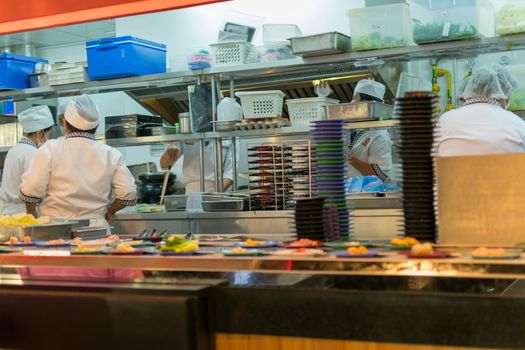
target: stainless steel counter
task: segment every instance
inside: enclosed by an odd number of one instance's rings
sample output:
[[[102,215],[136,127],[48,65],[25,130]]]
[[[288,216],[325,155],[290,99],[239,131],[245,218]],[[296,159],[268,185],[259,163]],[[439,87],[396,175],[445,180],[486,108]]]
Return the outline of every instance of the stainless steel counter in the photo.
[[[161,231],[166,229],[173,233],[178,233],[185,234],[191,232],[195,234],[228,235],[269,235],[288,236],[291,234],[290,227],[290,220],[294,212],[288,211],[254,211],[232,212],[206,212],[194,213],[182,212],[148,213],[141,214],[129,212],[122,212],[116,215],[113,224],[114,228],[113,232],[123,236],[133,236],[145,230],[154,230]]]

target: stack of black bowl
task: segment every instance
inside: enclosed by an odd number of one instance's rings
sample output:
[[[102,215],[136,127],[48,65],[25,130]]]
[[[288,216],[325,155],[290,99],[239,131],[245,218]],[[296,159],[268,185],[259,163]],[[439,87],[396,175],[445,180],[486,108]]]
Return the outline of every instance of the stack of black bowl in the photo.
[[[314,240],[325,240],[325,230],[323,217],[325,201],[324,198],[311,198],[307,199],[297,199],[295,206],[294,217],[295,227],[292,227],[292,232],[294,228],[298,238],[306,238]]]
[[[401,144],[399,153],[402,161],[402,182],[404,214],[404,234],[421,240],[436,240],[436,224],[434,206],[434,177],[433,144],[434,126],[438,116],[439,98],[427,92],[407,92],[403,97],[397,99],[394,113],[400,118],[400,128]]]

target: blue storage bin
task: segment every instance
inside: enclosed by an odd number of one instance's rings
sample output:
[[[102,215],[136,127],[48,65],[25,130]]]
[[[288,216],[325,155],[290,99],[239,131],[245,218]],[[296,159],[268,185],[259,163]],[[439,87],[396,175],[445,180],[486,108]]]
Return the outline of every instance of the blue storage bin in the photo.
[[[124,36],[115,38],[108,38],[87,42],[86,46],[88,66],[88,74],[91,80],[99,80],[153,74],[166,73],[166,45],[130,36]]]
[[[29,74],[33,73],[34,68],[36,63],[41,62],[47,62],[49,61],[39,58],[15,55],[8,53],[0,54],[0,90],[22,89],[29,88]]]

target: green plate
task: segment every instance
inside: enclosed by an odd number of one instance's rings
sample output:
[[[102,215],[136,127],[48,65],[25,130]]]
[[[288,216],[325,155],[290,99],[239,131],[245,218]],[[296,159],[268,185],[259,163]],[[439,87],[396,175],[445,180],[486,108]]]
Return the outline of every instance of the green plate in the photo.
[[[77,249],[72,249],[70,252],[70,254],[75,255],[97,255],[102,254],[102,249],[97,249],[91,252],[79,252],[75,250]]]
[[[339,242],[325,242],[323,246],[334,249],[344,249],[352,247],[363,246],[367,247],[371,246],[371,243],[369,242],[348,241],[347,241],[343,241]]]
[[[472,259],[488,259],[492,260],[503,259],[516,259],[521,258],[521,253],[519,252],[508,252],[506,255],[502,256],[474,256],[470,255]]]
[[[247,251],[242,253],[237,253],[231,250],[227,250],[223,251],[223,255],[227,257],[243,257],[256,256],[263,255],[264,253],[264,251],[256,249],[247,249]]]
[[[399,251],[406,250],[410,250],[412,247],[412,245],[398,245],[386,244],[385,247],[393,250],[397,250]]]

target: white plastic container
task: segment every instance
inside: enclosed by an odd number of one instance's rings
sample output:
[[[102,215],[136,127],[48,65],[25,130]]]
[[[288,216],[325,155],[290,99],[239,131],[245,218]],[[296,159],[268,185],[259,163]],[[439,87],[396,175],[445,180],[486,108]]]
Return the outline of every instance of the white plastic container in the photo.
[[[320,97],[313,98],[304,98],[287,100],[286,104],[288,108],[288,112],[292,126],[300,126],[309,125],[310,121],[322,120],[326,119],[326,111],[325,106],[330,105],[338,104],[340,100]]]
[[[247,64],[256,62],[256,52],[253,45],[248,42],[226,42],[228,43],[209,44],[212,49],[214,65],[217,66],[227,66]]]
[[[293,24],[263,24],[263,41],[265,44],[276,43],[287,41],[291,38],[297,37],[301,37],[302,35],[301,31],[297,25]]]
[[[292,52],[290,45],[289,47],[289,42],[285,41],[285,42],[276,43],[272,44],[268,44],[256,47],[258,59],[258,62],[266,62],[297,58]]]
[[[412,28],[408,4],[392,4],[347,10],[347,15],[349,18],[352,43],[352,50],[356,51],[407,46],[412,44]]]
[[[521,33],[525,33],[525,1],[521,0],[506,0],[501,3],[501,6],[497,7],[495,13],[495,30],[497,34],[504,35]]]
[[[418,44],[446,41],[490,37],[494,36],[494,30],[493,9],[489,0],[410,0],[410,7],[413,23],[413,39]]]
[[[282,116],[284,98],[285,94],[279,90],[270,90],[268,91],[237,92],[235,95],[240,98],[244,116],[244,119],[255,119],[274,118],[278,118]]]

